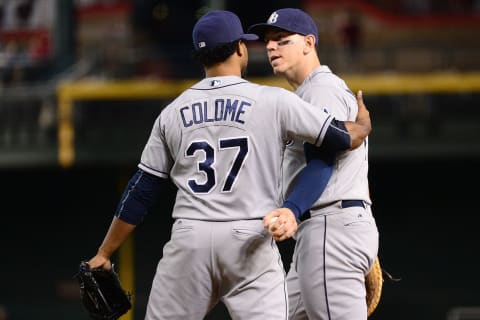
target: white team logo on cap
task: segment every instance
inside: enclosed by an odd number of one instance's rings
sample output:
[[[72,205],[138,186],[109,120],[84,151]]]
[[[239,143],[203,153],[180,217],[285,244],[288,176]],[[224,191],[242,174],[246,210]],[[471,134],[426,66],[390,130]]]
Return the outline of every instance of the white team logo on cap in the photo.
[[[276,23],[279,15],[278,16],[277,12],[273,12],[269,18],[267,22],[267,23],[271,24]]]
[[[202,48],[206,46],[206,43],[202,41],[203,42],[199,42],[198,45],[199,48]]]

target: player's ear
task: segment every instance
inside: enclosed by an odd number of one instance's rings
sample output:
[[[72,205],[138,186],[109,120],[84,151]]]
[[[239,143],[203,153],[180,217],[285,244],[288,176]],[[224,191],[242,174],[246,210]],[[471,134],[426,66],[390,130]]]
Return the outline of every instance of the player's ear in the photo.
[[[315,50],[315,36],[311,35],[308,35],[304,36],[304,53],[308,53],[313,50]]]
[[[236,52],[238,56],[242,56],[244,54],[243,52],[245,45],[242,41],[243,40],[239,40],[237,43]]]

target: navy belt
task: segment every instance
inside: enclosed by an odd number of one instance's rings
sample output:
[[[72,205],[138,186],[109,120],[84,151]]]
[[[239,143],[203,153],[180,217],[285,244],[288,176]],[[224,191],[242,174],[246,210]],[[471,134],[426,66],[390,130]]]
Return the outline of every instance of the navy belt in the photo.
[[[361,207],[365,208],[365,205],[363,200],[342,200],[341,202],[341,206],[342,208],[357,207]]]
[[[357,207],[361,207],[365,208],[365,204],[363,200],[342,200],[341,203],[341,208]],[[299,220],[302,221],[309,219],[311,216],[310,211],[307,211],[306,213],[301,216]]]

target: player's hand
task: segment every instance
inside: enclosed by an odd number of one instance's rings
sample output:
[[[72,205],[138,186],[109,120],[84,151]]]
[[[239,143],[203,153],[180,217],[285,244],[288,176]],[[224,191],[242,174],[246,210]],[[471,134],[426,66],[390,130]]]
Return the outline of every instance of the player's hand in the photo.
[[[112,265],[110,260],[104,256],[100,255],[102,254],[98,254],[95,256],[87,262],[87,263],[91,269],[97,268],[101,268],[109,270],[112,268]]]
[[[356,95],[357,99],[358,111],[357,115],[356,122],[352,122],[346,121],[345,125],[350,135],[351,141],[351,148],[352,150],[358,147],[363,143],[366,138],[370,133],[372,129],[370,115],[363,101],[363,94],[361,90],[359,90]]]
[[[297,230],[298,226],[294,213],[290,209],[286,208],[277,208],[269,213],[263,218],[264,226],[269,232],[276,241],[282,241],[292,237]]]
[[[366,131],[368,131],[366,135],[370,133],[372,129],[371,125],[371,121],[368,109],[366,107],[363,100],[363,93],[360,89],[357,93],[356,97],[357,99],[358,111],[357,115],[356,122],[363,125],[364,126]]]

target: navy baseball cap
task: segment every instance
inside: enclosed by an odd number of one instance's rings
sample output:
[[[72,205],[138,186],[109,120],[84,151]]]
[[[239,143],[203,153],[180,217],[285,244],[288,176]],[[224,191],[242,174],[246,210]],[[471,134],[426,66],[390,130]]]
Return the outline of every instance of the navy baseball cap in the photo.
[[[198,20],[193,29],[192,36],[195,50],[206,48],[212,48],[239,40],[258,40],[258,36],[255,34],[248,34],[244,33],[242,25],[237,15],[230,11],[218,10],[214,10],[205,14]]]
[[[249,27],[248,32],[254,33],[263,38],[263,37],[267,30],[273,27],[279,28],[290,32],[305,35],[313,34],[315,37],[316,44],[318,44],[318,30],[316,25],[312,18],[305,12],[299,9],[293,8],[284,8],[275,11],[271,14],[266,23],[261,23],[255,24]]]

